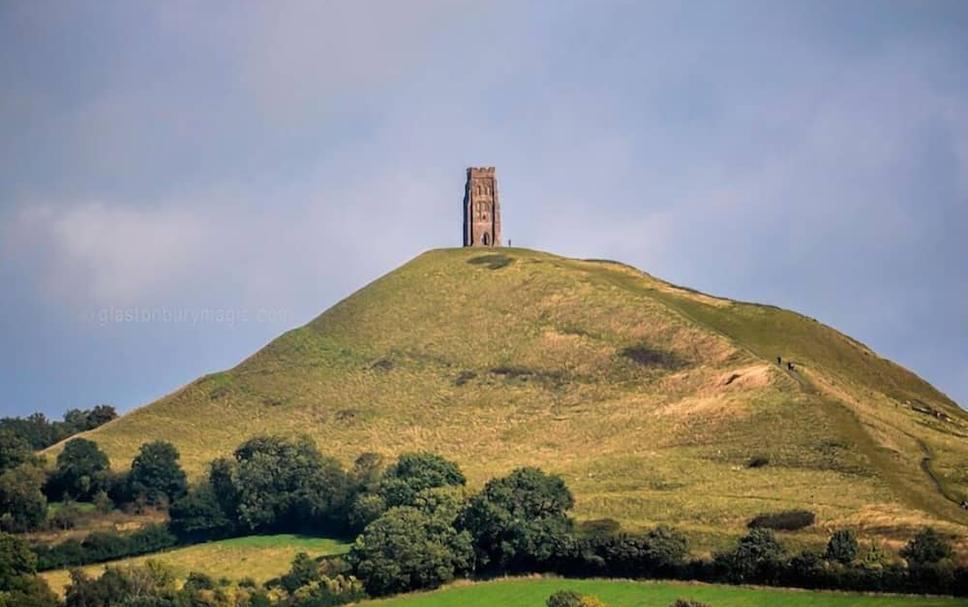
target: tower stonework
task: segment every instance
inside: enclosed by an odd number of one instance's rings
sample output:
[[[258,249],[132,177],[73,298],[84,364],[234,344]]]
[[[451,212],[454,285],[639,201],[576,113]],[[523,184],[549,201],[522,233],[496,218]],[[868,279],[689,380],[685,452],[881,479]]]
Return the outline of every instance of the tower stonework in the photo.
[[[494,167],[469,167],[467,173],[463,206],[463,246],[468,247],[501,247],[501,225],[499,200],[496,176]]]

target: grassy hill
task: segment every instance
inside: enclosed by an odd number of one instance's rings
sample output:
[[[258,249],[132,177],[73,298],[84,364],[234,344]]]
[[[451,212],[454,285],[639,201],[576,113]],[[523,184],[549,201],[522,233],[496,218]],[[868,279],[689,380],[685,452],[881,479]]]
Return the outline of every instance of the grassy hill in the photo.
[[[509,248],[492,251],[450,249],[427,252],[355,293],[304,326],[286,333],[233,369],[201,378],[176,392],[89,433],[110,455],[115,467],[126,467],[143,441],[165,438],[178,446],[189,474],[198,476],[212,460],[255,433],[309,433],[324,450],[348,462],[365,450],[391,455],[408,450],[433,450],[459,462],[474,485],[520,465],[533,464],[564,475],[576,495],[579,518],[615,518],[630,527],[674,523],[710,549],[738,534],[754,514],[803,507],[817,512],[819,524],[792,537],[793,544],[818,542],[831,528],[848,525],[895,543],[927,522],[960,536],[964,553],[968,514],[955,504],[968,493],[968,416],[947,397],[910,372],[876,355],[862,344],[807,317],[778,308],[726,300],[680,288],[615,262],[568,259],[536,251]],[[795,361],[794,372],[776,364],[776,356]],[[754,469],[746,464],[757,455],[770,462]]]

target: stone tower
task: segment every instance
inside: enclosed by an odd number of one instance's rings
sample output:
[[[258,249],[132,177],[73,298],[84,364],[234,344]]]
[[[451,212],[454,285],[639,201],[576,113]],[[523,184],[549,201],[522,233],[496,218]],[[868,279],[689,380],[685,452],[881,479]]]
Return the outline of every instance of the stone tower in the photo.
[[[494,167],[467,168],[467,174],[463,204],[463,243],[465,247],[494,247],[501,246],[501,223],[498,190]]]

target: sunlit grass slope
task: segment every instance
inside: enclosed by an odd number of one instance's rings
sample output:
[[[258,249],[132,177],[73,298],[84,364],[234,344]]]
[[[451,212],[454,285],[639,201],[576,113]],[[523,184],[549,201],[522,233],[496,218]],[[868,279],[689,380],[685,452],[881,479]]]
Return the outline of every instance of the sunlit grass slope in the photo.
[[[145,560],[151,559],[168,565],[179,579],[183,580],[192,572],[206,573],[215,579],[226,578],[236,581],[249,576],[259,583],[280,575],[288,571],[296,554],[303,552],[313,557],[341,553],[348,551],[349,545],[335,540],[285,534],[277,535],[243,537],[200,544],[165,552],[83,567],[84,571],[93,577],[99,575],[106,565],[123,566],[143,564]],[[60,593],[70,581],[69,570],[57,570],[41,573],[53,589]]]
[[[308,433],[327,451],[348,462],[363,450],[391,455],[407,450],[434,450],[459,461],[474,485],[519,465],[536,465],[563,474],[576,494],[580,518],[612,517],[632,528],[669,522],[684,529],[709,549],[740,533],[749,517],[761,512],[803,507],[817,512],[818,526],[793,536],[791,542],[816,542],[832,528],[849,524],[896,542],[928,521],[963,537],[967,516],[953,501],[965,496],[968,483],[968,418],[953,402],[912,373],[880,357],[861,344],[809,318],[777,308],[729,301],[685,290],[618,263],[575,260],[523,249],[429,251],[353,294],[305,326],[286,333],[232,370],[208,376],[91,433],[119,468],[127,466],[142,441],[160,438],[175,442],[191,475],[198,476],[211,458],[228,453],[241,441],[258,432]],[[774,364],[777,354],[797,362],[794,373]],[[745,466],[752,456],[768,457],[769,465],[755,469]]]
[[[606,580],[566,580],[541,578],[508,580],[454,586],[433,592],[405,595],[384,600],[362,603],[374,607],[515,607],[543,607],[548,596],[558,590],[572,589],[584,594],[597,596],[611,607],[668,607],[678,598],[700,601],[715,607],[917,607],[959,607],[968,604],[964,600],[935,597],[910,597],[831,592],[758,588],[667,582],[641,582]]]

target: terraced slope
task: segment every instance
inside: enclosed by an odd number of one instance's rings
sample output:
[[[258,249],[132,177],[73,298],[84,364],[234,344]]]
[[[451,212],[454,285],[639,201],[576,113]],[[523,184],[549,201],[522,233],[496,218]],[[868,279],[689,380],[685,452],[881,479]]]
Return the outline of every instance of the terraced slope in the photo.
[[[198,475],[209,461],[257,432],[308,433],[327,451],[349,461],[362,451],[434,450],[459,461],[473,483],[529,463],[564,474],[576,494],[581,518],[611,517],[631,527],[667,523],[681,526],[707,547],[716,547],[741,532],[748,518],[761,512],[803,507],[818,512],[818,526],[794,536],[793,542],[816,542],[833,526],[852,525],[895,542],[928,521],[964,538],[968,514],[953,503],[968,494],[968,417],[956,404],[918,377],[825,325],[783,309],[721,299],[679,288],[619,263],[568,259],[525,249],[476,250],[451,249],[429,251],[353,294],[305,326],[286,333],[230,371],[210,375],[90,433],[109,452],[116,467],[125,467],[143,441],[160,438],[176,443],[191,474]],[[793,372],[776,364],[777,354],[796,362]],[[768,465],[751,469],[747,464],[756,455],[769,460]]]

